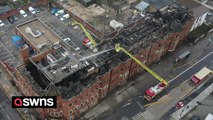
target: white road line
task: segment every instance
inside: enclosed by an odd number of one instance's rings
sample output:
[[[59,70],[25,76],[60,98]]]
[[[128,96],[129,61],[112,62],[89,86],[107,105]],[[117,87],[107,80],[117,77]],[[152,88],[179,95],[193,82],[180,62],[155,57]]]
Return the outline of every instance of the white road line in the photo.
[[[132,120],[134,120],[143,112],[141,112],[137,113],[134,117],[133,115]]]
[[[2,57],[1,57],[1,59],[7,58],[7,57],[10,57],[10,55],[8,54]],[[12,56],[11,56],[12,57]]]
[[[11,58],[6,60],[3,62],[7,62],[11,60],[14,60],[14,58]]]
[[[0,108],[4,111],[3,107],[0,105]]]
[[[9,116],[6,114],[6,115],[8,119],[9,120],[11,120]]]
[[[201,59],[191,66],[178,75],[172,79],[167,83],[169,83],[173,81],[178,77],[180,76],[187,71],[200,62],[209,56],[213,53],[213,51],[211,52]]]

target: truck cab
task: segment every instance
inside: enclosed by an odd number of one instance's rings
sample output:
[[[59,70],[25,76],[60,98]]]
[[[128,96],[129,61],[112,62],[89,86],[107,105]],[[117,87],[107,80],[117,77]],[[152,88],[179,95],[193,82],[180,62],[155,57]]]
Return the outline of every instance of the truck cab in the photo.
[[[162,91],[167,87],[164,83],[160,83],[156,85],[157,86],[152,87],[145,91],[145,93],[144,98],[149,101],[153,99],[154,97],[160,93],[162,92],[160,91]]]
[[[95,47],[93,43],[88,39],[90,38],[86,38],[83,40],[83,44],[88,48],[91,49],[93,53],[99,52],[98,51],[96,47]]]
[[[87,48],[92,49],[93,45],[94,46],[92,42],[87,38],[86,37],[83,41],[83,43]]]

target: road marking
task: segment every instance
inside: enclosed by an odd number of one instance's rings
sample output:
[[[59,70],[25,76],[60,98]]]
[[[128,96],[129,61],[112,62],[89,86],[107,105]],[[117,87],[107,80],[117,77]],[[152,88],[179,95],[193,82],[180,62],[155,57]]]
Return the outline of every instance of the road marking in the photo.
[[[0,108],[4,111],[3,107],[0,105]]]
[[[201,59],[191,66],[178,75],[172,79],[167,83],[169,83],[173,81],[178,77],[180,76],[187,71],[196,65],[203,60],[209,56],[213,53],[213,51],[211,52]]]
[[[142,111],[143,109],[144,111],[144,108],[140,102],[138,100],[137,103]]]
[[[136,114],[136,115],[132,117],[132,120],[135,120],[142,112],[140,110],[140,112]]]
[[[9,120],[11,120],[9,116],[6,114],[6,115],[8,119]]]

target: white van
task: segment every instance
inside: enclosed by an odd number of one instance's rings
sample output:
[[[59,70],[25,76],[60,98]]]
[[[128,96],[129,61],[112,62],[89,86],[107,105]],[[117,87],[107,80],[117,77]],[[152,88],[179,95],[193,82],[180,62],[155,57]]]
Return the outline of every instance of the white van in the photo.
[[[67,14],[63,15],[60,19],[62,21],[63,21],[69,18],[70,17],[69,14]]]
[[[37,13],[36,12],[36,11],[33,7],[29,7],[28,10],[33,14]]]
[[[24,10],[20,10],[20,14],[24,17],[27,17],[28,16]]]
[[[55,13],[55,16],[60,16],[58,15],[64,14],[64,10],[62,9],[58,11]]]

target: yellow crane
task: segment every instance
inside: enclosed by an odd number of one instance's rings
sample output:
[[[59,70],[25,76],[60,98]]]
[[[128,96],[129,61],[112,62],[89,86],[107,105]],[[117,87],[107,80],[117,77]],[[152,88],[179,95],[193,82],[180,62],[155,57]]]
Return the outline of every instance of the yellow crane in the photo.
[[[77,25],[79,25],[84,32],[85,34],[92,43],[93,43],[94,47],[97,45],[97,44],[90,34],[85,28],[82,24],[76,21],[74,21],[73,23],[72,21],[72,26]]]
[[[168,82],[153,71],[150,69],[135,57],[125,49],[122,47],[121,47],[119,43],[115,45],[115,48],[116,52],[123,51],[125,53],[137,63],[147,71],[158,80],[160,81],[160,83],[156,85],[153,87],[152,87],[145,91],[145,93],[144,98],[149,101],[151,100],[162,91],[168,86]]]
[[[115,45],[115,48],[116,52],[122,51],[128,55],[130,57],[137,63],[147,71],[153,76],[161,82],[168,86],[168,82],[161,77],[153,71],[150,69],[135,57],[130,53],[122,47],[121,47],[119,43]]]

